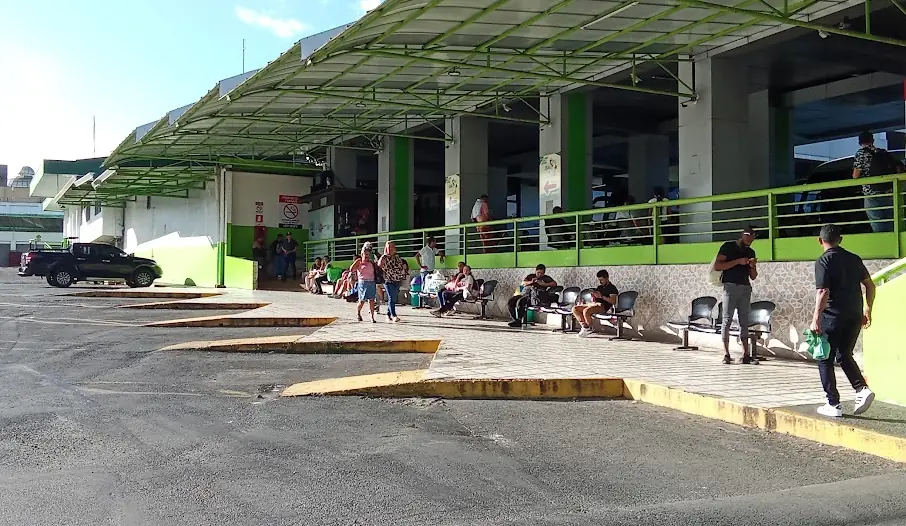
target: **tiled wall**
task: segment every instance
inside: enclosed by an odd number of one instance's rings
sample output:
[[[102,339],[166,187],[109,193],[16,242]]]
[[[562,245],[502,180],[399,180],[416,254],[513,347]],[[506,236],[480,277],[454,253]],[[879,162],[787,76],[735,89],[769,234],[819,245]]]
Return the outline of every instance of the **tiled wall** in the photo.
[[[640,337],[647,340],[679,342],[679,337],[665,325],[668,321],[683,320],[688,316],[692,299],[702,296],[714,296],[720,299],[721,289],[707,284],[707,265],[629,266],[606,267],[613,282],[620,291],[633,290],[639,292],[635,318],[630,322]],[[767,342],[767,348],[759,350],[762,354],[789,357],[803,357],[796,351],[802,332],[811,320],[815,296],[813,262],[777,262],[759,264],[759,278],[753,283],[753,300],[772,300],[777,306],[772,319],[774,333]],[[476,269],[476,278],[499,281],[495,302],[488,306],[489,315],[506,318],[506,302],[526,275],[532,273],[533,269]],[[598,267],[549,268],[547,273],[563,286],[578,286],[583,288],[595,286]],[[718,336],[692,334],[691,343],[706,348],[721,349],[721,343]],[[890,260],[865,261],[869,271],[874,272],[890,264]]]

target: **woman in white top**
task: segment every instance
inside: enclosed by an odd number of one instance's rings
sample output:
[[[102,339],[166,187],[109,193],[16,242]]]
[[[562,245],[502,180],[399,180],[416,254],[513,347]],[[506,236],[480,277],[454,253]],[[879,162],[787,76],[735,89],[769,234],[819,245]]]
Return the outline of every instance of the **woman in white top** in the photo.
[[[432,312],[435,317],[441,317],[448,312],[452,311],[456,303],[465,299],[472,299],[477,292],[475,285],[475,280],[470,267],[466,264],[462,270],[462,274],[452,290],[443,290],[438,293],[445,295],[442,307]]]

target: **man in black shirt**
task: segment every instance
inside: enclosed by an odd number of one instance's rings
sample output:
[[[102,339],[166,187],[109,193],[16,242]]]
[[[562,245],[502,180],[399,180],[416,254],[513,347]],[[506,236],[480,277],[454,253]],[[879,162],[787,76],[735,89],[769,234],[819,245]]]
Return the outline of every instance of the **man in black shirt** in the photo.
[[[271,242],[269,249],[269,253],[272,263],[272,271],[274,276],[278,276],[281,271],[281,247],[283,243],[283,234],[281,233],[277,235],[275,240]]]
[[[747,227],[741,234],[738,240],[724,243],[719,250],[714,269],[723,273],[721,279],[724,291],[722,300],[723,306],[722,336],[725,353],[723,364],[732,364],[729,348],[729,333],[735,312],[739,321],[740,335],[743,351],[742,364],[758,364],[758,359],[749,350],[748,325],[752,289],[750,280],[757,279],[756,254],[751,245],[757,236],[753,227]]]
[[[820,414],[831,417],[842,417],[842,411],[836,381],[834,367],[835,356],[839,356],[841,366],[852,386],[857,392],[854,414],[864,413],[870,406],[875,394],[869,389],[861,372],[853,357],[853,350],[862,327],[870,326],[871,313],[875,295],[875,286],[860,257],[839,246],[842,240],[841,230],[837,225],[828,224],[821,228],[819,240],[825,251],[817,260],[815,268],[816,287],[817,291],[814,315],[810,329],[816,333],[824,333],[830,345],[828,358],[818,361],[821,380],[828,401],[827,405],[817,408]],[[862,289],[864,285],[866,301],[863,306]]]
[[[526,318],[528,306],[548,305],[554,301],[547,292],[549,288],[557,286],[556,280],[546,275],[546,266],[540,263],[533,274],[529,274],[523,281],[523,294],[514,296],[508,300],[507,309],[513,321],[508,324],[510,327],[519,328],[523,326]]]
[[[617,301],[618,291],[614,284],[609,279],[609,273],[602,269],[597,274],[599,285],[593,293],[594,301],[593,303],[582,305],[577,305],[572,309],[573,315],[579,322],[581,327],[578,337],[583,338],[589,336],[593,332],[591,328],[594,314],[603,313],[611,309]]]

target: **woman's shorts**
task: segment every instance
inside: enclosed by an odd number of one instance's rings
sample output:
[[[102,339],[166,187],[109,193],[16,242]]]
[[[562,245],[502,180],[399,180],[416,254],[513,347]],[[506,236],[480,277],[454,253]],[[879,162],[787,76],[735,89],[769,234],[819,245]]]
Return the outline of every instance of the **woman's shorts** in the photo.
[[[357,284],[357,289],[359,302],[364,302],[370,300],[374,300],[376,297],[376,285],[375,281],[369,281],[359,280]]]

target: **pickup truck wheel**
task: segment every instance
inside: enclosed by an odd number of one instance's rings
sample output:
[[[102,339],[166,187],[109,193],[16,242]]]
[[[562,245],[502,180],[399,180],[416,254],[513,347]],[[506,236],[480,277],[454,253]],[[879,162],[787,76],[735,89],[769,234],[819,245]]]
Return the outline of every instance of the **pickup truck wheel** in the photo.
[[[51,286],[56,287],[58,286],[55,280],[55,276],[54,273],[48,273],[45,277],[47,283]]]
[[[147,269],[138,269],[133,278],[132,283],[135,287],[139,287],[141,288],[148,287],[152,285],[155,278],[153,273]]]
[[[68,268],[64,267],[60,267],[53,270],[50,275],[53,281],[52,285],[57,287],[66,288],[70,286],[74,283],[74,277],[73,272]],[[51,283],[50,278],[49,276],[48,283]]]

